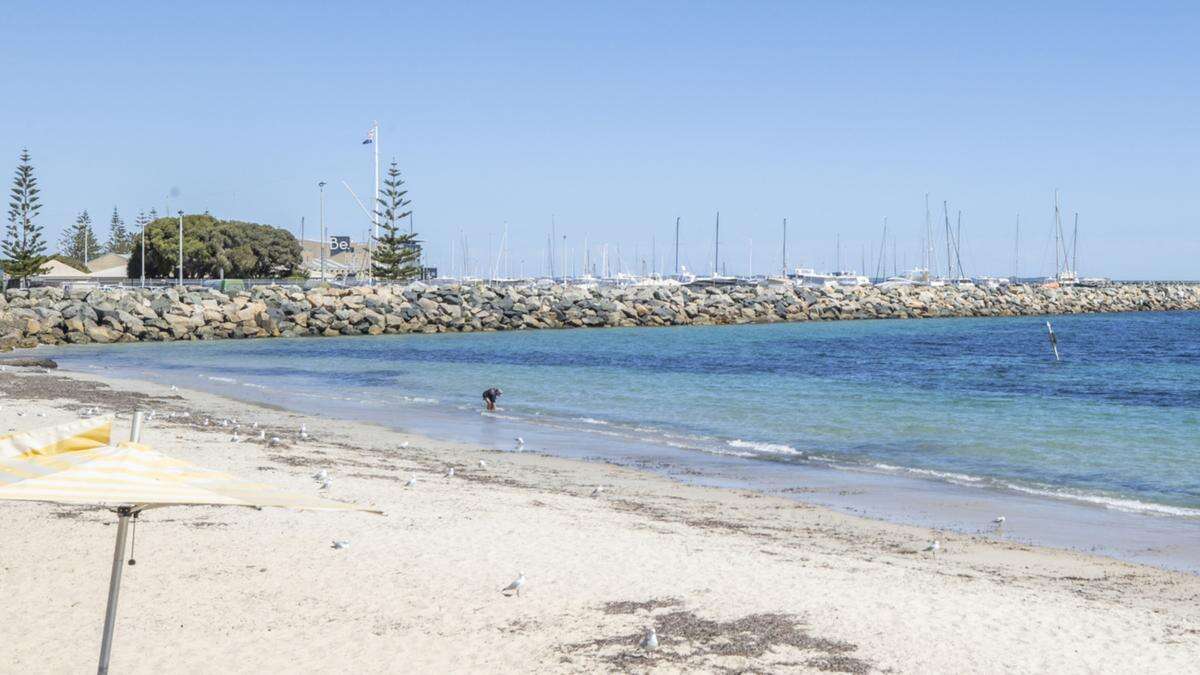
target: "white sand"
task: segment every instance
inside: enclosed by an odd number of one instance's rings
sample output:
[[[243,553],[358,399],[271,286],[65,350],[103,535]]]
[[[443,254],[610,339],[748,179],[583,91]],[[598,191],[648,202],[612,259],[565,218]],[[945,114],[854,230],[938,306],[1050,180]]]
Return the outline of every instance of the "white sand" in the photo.
[[[825,667],[892,672],[1198,672],[1200,661],[1200,577],[1079,554],[877,522],[749,492],[688,487],[642,472],[526,454],[486,452],[358,424],[325,421],[154,385],[108,381],[116,389],[174,396],[170,408],[194,411],[191,421],[154,419],[143,440],[169,454],[285,488],[316,492],[311,474],[324,467],[333,478],[328,496],[383,508],[389,515],[188,507],[147,511],[137,531],[136,566],[126,568],[112,663],[113,673],[210,672],[656,672],[732,670],[805,671]],[[95,668],[115,529],[111,512],[0,501],[1,671],[83,673]],[[75,419],[96,376],[4,375],[0,387],[8,397],[34,378],[63,397],[54,401],[0,401],[0,432]],[[266,424],[294,445],[275,449],[255,441],[231,445],[229,431],[194,427],[206,415]],[[635,648],[645,625],[657,624],[662,649],[648,657]],[[606,603],[674,599],[678,604],[647,608],[608,607]],[[520,571],[529,578],[519,598],[499,593]],[[937,556],[917,552],[936,537],[943,545]],[[777,614],[794,615],[799,630],[792,630]],[[314,438],[295,441],[302,421]],[[610,486],[600,498],[589,497],[595,484]],[[336,538],[351,542],[345,551],[330,548]],[[412,472],[419,485],[403,487]]]

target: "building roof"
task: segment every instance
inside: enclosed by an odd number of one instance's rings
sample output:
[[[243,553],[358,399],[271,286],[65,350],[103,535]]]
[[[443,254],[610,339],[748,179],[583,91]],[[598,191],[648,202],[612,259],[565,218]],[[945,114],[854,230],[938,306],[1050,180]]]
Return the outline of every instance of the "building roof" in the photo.
[[[88,262],[88,268],[94,273],[119,267],[122,271],[121,276],[125,276],[124,271],[131,256],[127,254],[108,253],[92,259]]]
[[[58,260],[52,259],[46,264],[44,273],[35,277],[36,278],[79,279],[85,279],[90,278],[88,274],[66,264]]]

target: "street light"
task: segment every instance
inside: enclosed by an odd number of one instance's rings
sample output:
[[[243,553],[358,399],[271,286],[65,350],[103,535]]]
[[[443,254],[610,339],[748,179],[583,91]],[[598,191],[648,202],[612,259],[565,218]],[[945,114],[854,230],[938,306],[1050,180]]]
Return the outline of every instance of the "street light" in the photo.
[[[147,217],[139,214],[141,222],[141,273],[140,284],[144,289],[145,283],[145,256],[146,252],[145,245],[145,229],[147,222]]]
[[[318,182],[320,193],[320,278],[323,284],[325,281],[325,248],[327,244],[327,239],[325,229],[325,208],[324,191],[325,181]]]
[[[178,213],[178,219],[179,257],[179,267],[178,286],[183,287],[183,266],[184,262],[183,257],[183,212],[181,209]]]

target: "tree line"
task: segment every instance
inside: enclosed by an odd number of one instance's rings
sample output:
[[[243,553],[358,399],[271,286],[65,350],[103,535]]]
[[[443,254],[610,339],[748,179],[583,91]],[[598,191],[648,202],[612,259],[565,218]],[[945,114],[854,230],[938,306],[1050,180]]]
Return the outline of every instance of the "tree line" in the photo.
[[[130,231],[115,206],[109,222],[109,235],[102,244],[96,236],[91,215],[85,209],[62,234],[57,255],[49,256],[42,226],[37,220],[41,208],[40,191],[28,149],[21,150],[10,194],[7,225],[4,240],[0,245],[0,266],[8,277],[24,287],[30,278],[44,274],[50,261],[56,259],[85,272],[87,263],[99,255],[114,253],[130,255],[126,274],[131,277],[168,278],[178,275],[180,248],[179,219],[159,216],[154,209],[139,213]],[[187,278],[288,278],[303,271],[301,245],[289,231],[272,226],[217,218],[206,214],[183,216],[183,276]],[[420,276],[421,243],[413,231],[403,232],[401,222],[412,214],[397,164],[393,159],[376,206],[380,235],[373,237],[371,271],[374,279],[406,281]]]

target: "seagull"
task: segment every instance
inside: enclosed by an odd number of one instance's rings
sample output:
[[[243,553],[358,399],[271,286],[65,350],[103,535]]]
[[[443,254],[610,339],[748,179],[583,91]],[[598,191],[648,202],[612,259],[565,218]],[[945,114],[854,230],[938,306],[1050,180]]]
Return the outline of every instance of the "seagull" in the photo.
[[[417,480],[414,474],[405,484],[405,487],[413,487],[417,484]]]
[[[332,543],[332,548],[340,550],[348,548],[350,546],[350,542],[346,540],[334,540]]]
[[[204,419],[203,426],[209,426],[210,424],[210,419],[207,417]]]
[[[518,577],[501,591],[502,593],[515,592],[518,597],[521,589],[524,585],[526,580],[524,573],[519,573]]]
[[[258,424],[259,423],[255,422],[251,424],[253,429],[257,429],[258,428]]]
[[[486,469],[487,467],[485,460],[481,459],[480,459],[478,463],[480,469]]]
[[[46,417],[46,413],[42,412],[38,412],[37,415],[37,417]]]
[[[309,434],[307,432],[305,424],[302,424],[300,429],[299,436],[302,440],[306,440],[309,438]]]
[[[645,634],[639,645],[640,648],[647,651],[653,651],[658,648],[659,644],[655,628],[651,626],[645,629]]]
[[[321,469],[313,475],[313,479],[319,482],[328,480],[328,473],[326,469]]]
[[[594,487],[593,491],[591,492],[591,496],[594,497],[600,496],[604,489],[604,486],[600,485]]]
[[[171,385],[170,390],[173,391],[177,391],[178,389],[179,388],[175,385]]]
[[[525,440],[521,437],[519,436],[514,439],[516,444],[518,448],[523,447],[525,444]]]
[[[269,445],[273,446],[277,446],[282,444],[282,440],[278,437],[273,436],[269,440]],[[265,432],[264,435],[265,437]]]
[[[1006,520],[1005,516],[998,516],[992,521],[996,526],[997,528],[1002,527]]]
[[[260,430],[259,440],[263,440],[266,438],[265,431],[266,430]]]
[[[241,440],[237,433],[235,431],[231,439],[231,442],[235,443],[239,443]]]
[[[446,475],[447,478],[451,478],[455,475],[455,471],[454,467],[450,467],[447,472]]]
[[[409,446],[409,442],[407,441],[403,442],[400,445],[401,448],[406,448]]]
[[[17,414],[18,417],[22,417],[26,414],[24,412],[20,411],[18,411]]]
[[[937,540],[933,540],[923,551],[928,552],[937,553],[940,549],[940,542]]]

